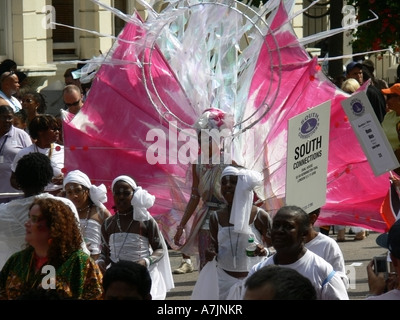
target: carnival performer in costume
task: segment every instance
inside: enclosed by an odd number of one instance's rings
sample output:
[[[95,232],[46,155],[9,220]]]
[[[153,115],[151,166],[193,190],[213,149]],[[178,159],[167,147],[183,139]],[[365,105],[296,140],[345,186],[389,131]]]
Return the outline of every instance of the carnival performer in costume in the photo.
[[[221,177],[221,192],[227,204],[225,208],[212,213],[210,220],[210,231],[212,246],[208,248],[207,257],[209,261],[200,273],[192,294],[192,299],[210,299],[225,300],[231,288],[236,285],[240,285],[247,275],[252,266],[261,261],[268,255],[271,244],[270,234],[272,226],[272,219],[266,211],[253,204],[254,194],[253,188],[262,183],[263,175],[258,172],[228,165],[223,171]],[[255,249],[252,257],[246,255],[246,249],[249,245],[249,237],[254,240]]]
[[[233,116],[218,109],[211,108],[204,111],[202,115],[196,122],[194,126],[198,134],[201,153],[197,162],[192,164],[192,186],[190,199],[187,205],[175,235],[174,239],[175,245],[181,246],[180,241],[185,227],[191,217],[195,213],[190,231],[185,243],[179,250],[186,255],[199,254],[199,272],[207,262],[205,254],[206,250],[210,246],[211,242],[209,231],[209,219],[211,212],[215,211],[225,206],[225,202],[221,193],[220,182],[221,173],[226,166],[224,156],[224,150],[219,141],[212,140],[212,133],[208,130],[226,130],[227,134],[231,132],[233,125]],[[208,150],[204,150],[203,146],[208,146]],[[201,204],[200,208],[196,211],[200,202]],[[210,156],[207,158],[203,154]]]
[[[59,296],[65,298],[88,300],[101,300],[103,292],[102,285],[102,274],[95,262],[81,248],[82,237],[75,216],[70,207],[61,200],[52,198],[34,199],[29,209],[29,219],[25,222],[26,234],[25,239],[28,244],[27,248],[12,255],[8,260],[0,272],[0,299],[11,300],[17,299],[22,295],[32,290],[41,288],[49,290],[56,290]]]
[[[107,191],[104,183],[98,186],[91,184],[89,177],[84,173],[79,170],[73,170],[67,174],[63,181],[64,190],[66,197],[72,201],[76,207],[79,215],[81,231],[88,249],[91,253],[91,257],[96,260],[98,258],[101,251],[101,226],[105,219],[111,216],[111,214],[104,205],[103,203],[107,202]]]
[[[126,260],[135,261],[147,267],[149,270],[152,280],[152,284],[151,293],[153,300],[162,300],[166,298],[166,294],[170,289],[174,288],[174,284],[171,271],[167,245],[160,231],[157,223],[147,210],[154,205],[155,197],[137,185],[131,177],[125,175],[121,175],[114,179],[112,183],[112,188],[116,213],[112,216],[105,220],[102,226],[102,249],[100,257],[97,262],[104,274],[108,266],[121,260]]]

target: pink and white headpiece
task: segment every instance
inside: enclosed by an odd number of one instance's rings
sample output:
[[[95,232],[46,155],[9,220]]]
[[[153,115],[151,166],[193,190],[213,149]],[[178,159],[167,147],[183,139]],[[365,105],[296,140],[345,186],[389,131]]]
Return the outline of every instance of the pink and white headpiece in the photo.
[[[232,131],[234,123],[233,115],[227,113],[220,109],[212,108],[208,108],[210,109],[206,109],[194,125],[195,129],[199,132],[203,129],[209,129],[207,130],[216,129],[220,131],[224,129],[228,129]]]

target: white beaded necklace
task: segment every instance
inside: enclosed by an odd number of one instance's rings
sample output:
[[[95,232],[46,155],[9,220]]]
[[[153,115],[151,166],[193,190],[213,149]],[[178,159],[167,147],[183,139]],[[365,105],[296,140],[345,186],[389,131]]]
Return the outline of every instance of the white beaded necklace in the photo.
[[[117,263],[119,261],[119,257],[128,237],[130,228],[134,221],[133,216],[133,211],[132,214],[132,219],[125,233],[127,233],[126,234],[123,242],[120,248],[119,249],[118,254],[117,256],[117,252],[115,244],[115,240],[114,243],[114,250],[116,254]],[[124,233],[122,230],[120,222],[120,214],[118,211],[117,213],[117,225],[120,233]],[[126,215],[130,213],[131,212],[125,214],[121,214],[122,215]]]
[[[90,217],[91,206],[90,203],[87,207],[80,209],[78,209],[79,214],[80,213],[85,211],[86,210],[87,210],[87,214],[85,219],[85,223],[83,228],[81,224],[81,230],[84,237],[85,242],[86,240],[86,230],[88,226],[88,222]]]

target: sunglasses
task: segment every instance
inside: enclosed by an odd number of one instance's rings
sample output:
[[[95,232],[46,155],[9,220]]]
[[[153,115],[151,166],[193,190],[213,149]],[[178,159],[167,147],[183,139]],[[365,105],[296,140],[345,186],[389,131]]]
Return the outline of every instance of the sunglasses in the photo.
[[[66,108],[67,107],[76,106],[80,103],[81,99],[79,99],[79,100],[73,103],[65,103]]]
[[[78,195],[82,194],[84,191],[84,189],[82,188],[68,188],[70,189],[66,190],[66,194],[69,196]]]

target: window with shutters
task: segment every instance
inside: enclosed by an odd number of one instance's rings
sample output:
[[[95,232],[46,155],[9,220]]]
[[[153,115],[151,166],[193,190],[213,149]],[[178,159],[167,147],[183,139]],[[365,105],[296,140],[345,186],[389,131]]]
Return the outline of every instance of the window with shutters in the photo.
[[[53,53],[56,57],[56,55],[76,55],[75,33],[74,29],[57,25],[55,29],[53,29]],[[74,1],[72,0],[67,1],[63,0],[53,0],[52,3],[55,9],[56,13],[56,22],[60,23],[65,25],[74,26]]]

